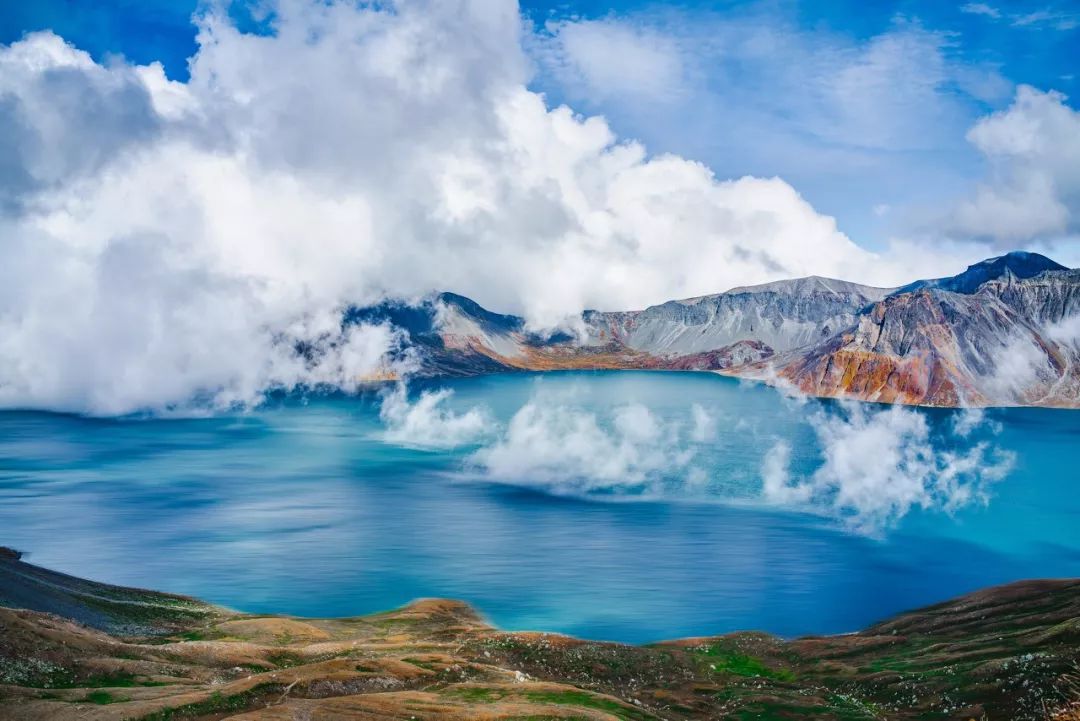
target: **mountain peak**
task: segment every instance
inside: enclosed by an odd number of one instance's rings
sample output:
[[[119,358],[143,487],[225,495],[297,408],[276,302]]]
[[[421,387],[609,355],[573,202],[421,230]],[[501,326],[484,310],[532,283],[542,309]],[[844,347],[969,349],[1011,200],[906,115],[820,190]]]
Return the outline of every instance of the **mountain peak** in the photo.
[[[925,288],[935,288],[958,293],[969,294],[973,293],[985,282],[1010,275],[1020,279],[1030,278],[1047,271],[1057,271],[1069,269],[1064,266],[1041,254],[1025,251],[1012,251],[1003,255],[990,258],[971,265],[960,274],[949,277],[916,281],[897,290],[896,294],[909,292]]]
[[[865,295],[872,298],[881,297],[893,289],[885,289],[827,277],[812,275],[796,278],[779,280],[751,286],[741,286],[730,289],[719,295],[750,294],[763,293],[777,293],[791,295],[806,295],[816,293],[823,293],[840,294],[844,293]],[[702,298],[711,298],[716,296],[702,296]]]
[[[1027,251],[1012,251],[1003,255],[987,259],[969,266],[966,272],[984,268],[1007,269],[1018,277],[1030,277],[1046,270],[1066,270],[1066,267],[1041,254]]]

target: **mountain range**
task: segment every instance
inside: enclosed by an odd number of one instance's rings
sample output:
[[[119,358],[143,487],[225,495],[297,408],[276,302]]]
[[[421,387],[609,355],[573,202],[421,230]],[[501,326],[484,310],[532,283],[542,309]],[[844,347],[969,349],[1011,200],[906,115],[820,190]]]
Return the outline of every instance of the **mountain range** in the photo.
[[[1069,269],[1044,256],[1027,252],[1013,252],[974,264],[956,276],[916,281],[898,288],[880,288],[814,276],[733,289],[717,294],[670,301],[638,311],[584,311],[573,330],[544,335],[530,332],[523,318],[491,312],[468,298],[445,292],[414,303],[391,300],[346,312],[346,323],[383,321],[405,332],[422,376],[459,376],[521,370],[598,369],[657,369],[711,371],[788,386],[810,395],[929,406],[1035,406],[1080,407],[1080,270]]]

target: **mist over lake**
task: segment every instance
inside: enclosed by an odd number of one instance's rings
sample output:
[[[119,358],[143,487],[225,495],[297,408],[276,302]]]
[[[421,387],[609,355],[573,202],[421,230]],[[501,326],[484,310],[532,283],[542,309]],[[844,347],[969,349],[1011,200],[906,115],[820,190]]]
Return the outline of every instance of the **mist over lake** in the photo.
[[[315,616],[355,615],[397,606],[419,597],[461,597],[502,628],[547,630],[632,643],[753,628],[789,636],[849,631],[903,610],[1018,577],[1080,576],[1079,496],[1062,468],[1080,436],[1080,416],[1049,409],[928,410],[793,399],[765,386],[705,373],[571,372],[542,375],[512,374],[415,384],[407,391],[273,399],[255,411],[198,418],[99,419],[37,412],[0,412],[0,522],[7,544],[28,550],[34,563],[95,579],[192,595],[239,610]],[[892,492],[883,494],[873,485],[876,466],[889,476]]]

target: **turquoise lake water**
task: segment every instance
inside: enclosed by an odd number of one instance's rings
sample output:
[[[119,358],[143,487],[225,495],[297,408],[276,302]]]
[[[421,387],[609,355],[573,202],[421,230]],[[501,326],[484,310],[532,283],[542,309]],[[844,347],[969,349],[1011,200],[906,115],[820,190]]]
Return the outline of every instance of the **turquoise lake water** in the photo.
[[[362,614],[433,596],[463,598],[503,628],[548,630],[631,643],[752,628],[788,635],[850,631],[898,612],[992,584],[1032,577],[1080,576],[1080,412],[1010,408],[974,414],[959,411],[898,409],[790,399],[764,386],[698,373],[584,372],[492,376],[411,387],[409,397],[377,395],[273,399],[256,411],[199,418],[98,419],[36,412],[0,412],[0,543],[27,550],[33,563],[93,579],[189,594],[241,610],[318,616]]]

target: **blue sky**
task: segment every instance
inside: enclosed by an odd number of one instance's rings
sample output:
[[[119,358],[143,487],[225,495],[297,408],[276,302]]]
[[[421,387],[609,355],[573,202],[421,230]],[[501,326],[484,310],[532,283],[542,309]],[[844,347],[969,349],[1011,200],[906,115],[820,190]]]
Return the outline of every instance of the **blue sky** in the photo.
[[[1042,86],[1052,85],[1068,93],[1080,82],[1076,68],[1080,61],[1077,35],[1068,31],[1045,32],[1062,25],[1080,22],[1080,4],[1069,2],[1018,2],[994,3],[936,2],[932,0],[873,1],[845,0],[750,2],[738,0],[698,3],[613,2],[592,0],[575,2],[524,2],[521,9],[535,21],[569,17],[602,18],[677,8],[691,18],[699,14],[752,13],[789,20],[804,29],[826,29],[856,38],[867,38],[887,30],[898,16],[917,18],[929,28],[957,34],[955,52],[960,57],[999,64],[1004,74],[1012,80]],[[186,58],[195,51],[195,32],[189,18],[205,3],[198,0],[96,0],[90,3],[73,0],[36,0],[0,3],[0,42],[11,42],[27,31],[51,29],[99,58],[117,52],[140,64],[160,59],[171,77],[186,77]],[[235,3],[231,9],[238,18],[249,14],[243,3]],[[984,5],[990,14],[970,11]],[[1017,24],[1036,15],[1028,24]]]
[[[526,2],[521,8],[537,32],[526,41],[535,60],[532,88],[544,92],[552,104],[568,103],[578,112],[604,115],[621,136],[643,140],[652,153],[672,152],[706,163],[719,177],[780,176],[795,186],[819,211],[836,217],[844,231],[868,247],[880,247],[892,237],[926,233],[943,198],[964,197],[986,173],[984,159],[964,136],[978,118],[1010,105],[1016,85],[1024,84],[1077,97],[1080,83],[1080,3],[1032,1],[1003,3],[941,2],[934,0],[862,2],[856,0],[686,3],[584,2]],[[0,5],[0,42],[12,42],[28,31],[50,29],[103,62],[115,54],[140,64],[161,60],[169,78],[187,79],[187,58],[197,50],[191,17],[201,6],[193,0],[39,0]],[[849,94],[804,92],[807,87],[860,67],[881,76],[857,79]],[[654,52],[619,78],[620,53],[635,55],[641,45]],[[230,12],[242,28],[257,28],[249,4],[233,3]],[[772,48],[737,47],[757,35]],[[861,85],[869,84],[884,102],[864,94]],[[657,68],[668,67],[668,74],[642,79]],[[851,105],[842,117],[832,117],[844,103]]]

